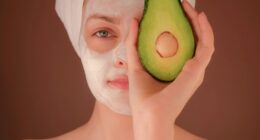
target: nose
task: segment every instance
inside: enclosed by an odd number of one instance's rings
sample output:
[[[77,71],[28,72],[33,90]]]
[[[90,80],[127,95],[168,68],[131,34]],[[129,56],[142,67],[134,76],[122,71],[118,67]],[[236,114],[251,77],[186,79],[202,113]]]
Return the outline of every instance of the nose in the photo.
[[[127,58],[125,45],[121,44],[115,49],[115,56],[114,63],[117,68],[127,68]]]
[[[115,66],[119,68],[127,68],[127,64],[126,61],[118,58],[115,63]]]

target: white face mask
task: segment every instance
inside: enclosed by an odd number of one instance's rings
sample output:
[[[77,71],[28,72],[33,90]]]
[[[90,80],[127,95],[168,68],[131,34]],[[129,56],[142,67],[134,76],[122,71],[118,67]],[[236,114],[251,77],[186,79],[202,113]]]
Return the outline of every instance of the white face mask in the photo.
[[[137,18],[138,16],[141,17],[143,9],[143,1],[137,0],[131,0],[133,1],[125,0],[91,0],[87,2],[85,14],[80,38],[80,42],[81,48],[85,48],[83,53],[81,55],[81,59],[85,72],[86,77],[91,91],[97,100],[102,103],[115,112],[122,114],[129,115],[131,114],[130,111],[128,93],[127,62],[125,40],[127,36],[130,25],[131,19]],[[86,23],[91,16],[95,15],[100,15],[108,17],[117,17],[119,23],[113,23],[118,30],[116,42],[114,46],[110,49],[104,52],[100,52],[95,50],[91,45],[90,47],[85,33],[89,31],[85,27]]]
[[[131,113],[129,104],[128,91],[127,68],[127,64],[125,40],[128,34],[128,30],[130,26],[131,20],[134,18],[139,18],[142,14],[144,4],[144,0],[87,0],[86,9],[84,12],[85,16],[81,19],[82,12],[82,8],[83,0],[56,0],[56,10],[59,16],[64,24],[66,28],[74,48],[77,53],[81,59],[84,69],[86,78],[91,91],[97,100],[105,105],[113,111],[121,114],[130,115]],[[89,17],[97,13],[100,15],[105,15],[117,17],[121,20],[117,26],[118,30],[118,39],[112,48],[102,53],[93,49],[93,45],[90,45],[88,41],[87,42],[84,35],[87,31],[85,29],[85,24]],[[189,0],[193,6],[195,4],[195,0]]]

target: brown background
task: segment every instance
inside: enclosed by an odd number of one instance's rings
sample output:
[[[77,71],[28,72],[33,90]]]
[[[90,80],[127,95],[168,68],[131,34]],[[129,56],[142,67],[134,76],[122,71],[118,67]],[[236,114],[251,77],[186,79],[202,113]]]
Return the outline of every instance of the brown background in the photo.
[[[1,0],[0,5],[0,93],[0,139],[3,140],[27,138],[43,138],[55,136],[71,130],[81,125],[87,121],[92,110],[94,99],[90,93],[86,84],[81,64],[72,47],[61,23],[54,11],[54,0]],[[198,0],[197,9],[202,10],[206,12],[214,28],[216,44],[216,51],[212,61],[208,68],[204,83],[190,101],[182,113],[177,122],[181,126],[197,134],[213,140],[255,140],[260,139],[260,99],[260,73],[259,55],[260,51],[260,1],[254,0],[242,0],[230,1],[220,0],[210,1]]]

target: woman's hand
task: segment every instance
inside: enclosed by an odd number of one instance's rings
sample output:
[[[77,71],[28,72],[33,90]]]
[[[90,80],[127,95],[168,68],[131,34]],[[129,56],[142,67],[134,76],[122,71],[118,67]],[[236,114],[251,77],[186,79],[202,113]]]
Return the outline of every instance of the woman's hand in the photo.
[[[188,2],[184,1],[183,4],[184,9],[190,20],[197,37],[197,45],[196,49],[195,56],[186,63],[181,72],[175,80],[171,83],[167,84],[159,82],[152,78],[143,68],[141,64],[137,53],[136,44],[138,28],[138,23],[135,19],[132,24],[128,37],[127,42],[128,72],[129,82],[129,87],[130,105],[132,110],[132,114],[134,119],[134,123],[138,124],[149,119],[153,120],[152,122],[160,121],[161,124],[169,125],[169,126],[173,124],[188,101],[195,92],[196,90],[201,84],[203,80],[206,68],[210,61],[212,55],[214,51],[214,37],[213,32],[211,26],[208,21],[205,14],[203,12],[198,14],[191,6]]]

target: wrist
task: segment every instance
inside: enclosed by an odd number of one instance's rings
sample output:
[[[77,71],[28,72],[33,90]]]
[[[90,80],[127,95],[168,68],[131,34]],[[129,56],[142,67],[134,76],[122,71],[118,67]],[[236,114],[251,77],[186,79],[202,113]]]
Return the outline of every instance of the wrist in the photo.
[[[162,112],[161,110],[156,110],[152,109],[154,110],[143,110],[137,111],[132,114],[133,118],[133,121],[136,122],[144,122],[155,123],[159,122],[166,125],[171,125],[175,124],[176,118],[175,118],[169,113]]]
[[[174,136],[174,122],[163,119],[159,117],[157,117],[153,114],[148,113],[144,113],[134,116],[133,115],[133,120],[134,132],[135,140],[173,140]]]

